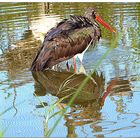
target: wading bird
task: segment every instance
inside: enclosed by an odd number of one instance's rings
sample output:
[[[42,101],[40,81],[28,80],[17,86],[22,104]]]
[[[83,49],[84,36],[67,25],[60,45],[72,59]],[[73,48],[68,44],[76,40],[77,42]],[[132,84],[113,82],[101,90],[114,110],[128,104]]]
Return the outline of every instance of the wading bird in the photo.
[[[52,68],[54,65],[58,64],[63,61],[67,60],[77,55],[82,63],[83,56],[85,52],[91,44],[92,44],[99,40],[101,36],[101,30],[99,26],[98,22],[108,29],[112,32],[115,32],[115,30],[111,28],[108,24],[104,22],[101,18],[95,11],[93,8],[88,8],[85,13],[84,16],[79,16],[71,15],[69,19],[65,19],[59,23],[56,27],[52,28],[46,35],[44,39],[44,41],[33,62],[32,63],[31,70],[34,71],[43,71],[48,68]],[[75,62],[74,65],[76,64]]]

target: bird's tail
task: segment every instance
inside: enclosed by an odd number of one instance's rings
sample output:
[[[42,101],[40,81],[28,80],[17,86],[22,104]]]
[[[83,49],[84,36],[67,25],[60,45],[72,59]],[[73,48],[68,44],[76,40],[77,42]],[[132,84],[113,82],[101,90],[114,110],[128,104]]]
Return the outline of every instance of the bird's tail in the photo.
[[[49,68],[48,62],[49,64],[49,59],[44,62],[42,61],[37,61],[33,62],[31,67],[30,70],[33,71],[43,71],[47,69],[48,68]]]
[[[50,51],[45,51],[42,49],[41,49],[36,56],[32,63],[30,70],[33,71],[43,71],[48,68],[50,67],[50,64],[49,66],[51,58],[50,53]]]

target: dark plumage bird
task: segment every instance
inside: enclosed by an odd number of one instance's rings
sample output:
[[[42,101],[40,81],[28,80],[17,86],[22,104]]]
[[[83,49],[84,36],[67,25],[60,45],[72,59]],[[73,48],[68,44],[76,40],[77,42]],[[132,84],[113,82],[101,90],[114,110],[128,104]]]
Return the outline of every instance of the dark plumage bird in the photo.
[[[44,39],[44,41],[41,48],[37,54],[32,64],[31,69],[33,71],[42,71],[48,68],[52,68],[55,65],[61,62],[69,59],[73,57],[78,54],[78,55],[81,61],[82,61],[84,52],[85,52],[90,45],[100,39],[101,35],[101,31],[98,22],[108,29],[112,32],[116,32],[98,16],[93,8],[88,8],[90,9],[87,9],[84,15],[85,16],[77,16],[71,15],[69,19],[65,19],[61,22],[55,27],[50,30],[46,35]],[[79,54],[82,54],[81,57]]]

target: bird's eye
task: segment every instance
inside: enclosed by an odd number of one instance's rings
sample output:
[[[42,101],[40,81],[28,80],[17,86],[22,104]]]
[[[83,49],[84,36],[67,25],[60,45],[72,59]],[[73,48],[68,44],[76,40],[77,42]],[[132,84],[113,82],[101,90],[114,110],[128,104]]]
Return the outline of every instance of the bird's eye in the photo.
[[[96,13],[93,9],[92,14],[92,15],[95,19],[96,17]]]

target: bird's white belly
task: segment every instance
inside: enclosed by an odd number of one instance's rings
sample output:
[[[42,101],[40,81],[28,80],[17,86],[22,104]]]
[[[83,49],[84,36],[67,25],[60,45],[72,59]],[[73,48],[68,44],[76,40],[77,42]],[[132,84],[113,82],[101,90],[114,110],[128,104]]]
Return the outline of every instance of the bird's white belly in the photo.
[[[91,41],[84,51],[81,53],[76,54],[74,57],[77,58],[78,57],[81,62],[82,62],[84,54],[87,50],[91,44],[93,40],[91,40]]]
[[[81,62],[82,62],[85,51],[81,52],[83,53],[79,53],[74,56],[76,59],[78,57]]]

